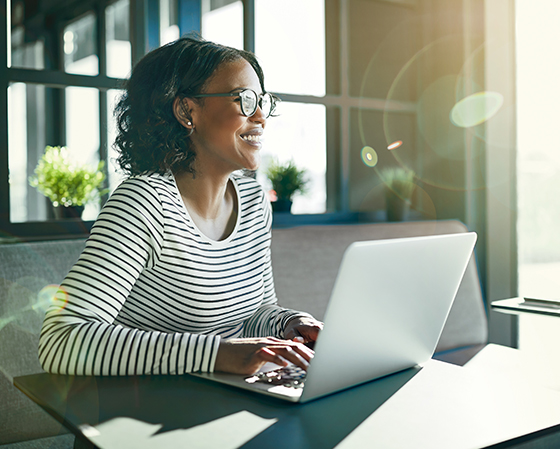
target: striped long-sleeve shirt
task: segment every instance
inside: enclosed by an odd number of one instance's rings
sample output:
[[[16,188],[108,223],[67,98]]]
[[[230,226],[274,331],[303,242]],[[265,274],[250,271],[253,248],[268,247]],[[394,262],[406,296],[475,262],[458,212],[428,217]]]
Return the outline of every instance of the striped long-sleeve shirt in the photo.
[[[235,176],[231,177],[238,196],[238,216],[234,231],[225,240],[213,241],[200,232],[188,214],[172,175],[153,175],[129,178],[116,189],[102,210],[92,229],[84,251],[65,279],[45,317],[39,344],[39,360],[47,372],[83,375],[176,374],[195,371],[213,371],[220,338],[260,336],[282,336],[286,322],[301,313],[278,307],[274,287],[270,255],[271,217],[270,206],[260,185],[253,179]]]

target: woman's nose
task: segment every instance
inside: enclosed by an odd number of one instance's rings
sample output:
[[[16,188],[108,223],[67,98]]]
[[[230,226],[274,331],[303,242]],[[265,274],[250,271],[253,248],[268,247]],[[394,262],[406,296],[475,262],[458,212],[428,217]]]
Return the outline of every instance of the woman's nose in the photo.
[[[258,106],[255,112],[252,116],[249,117],[250,120],[257,123],[261,123],[264,125],[266,122],[266,117],[262,110],[260,106]]]

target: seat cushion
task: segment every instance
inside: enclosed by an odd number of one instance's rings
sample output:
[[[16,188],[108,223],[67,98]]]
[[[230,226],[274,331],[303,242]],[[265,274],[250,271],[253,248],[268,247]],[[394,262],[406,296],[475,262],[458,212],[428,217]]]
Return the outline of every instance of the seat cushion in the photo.
[[[85,245],[85,239],[29,243],[5,244],[0,246],[0,445],[58,435],[67,431],[54,419],[13,386],[13,377],[42,372],[37,353],[39,336],[45,311],[49,303],[49,297],[78,258]]]
[[[4,445],[0,445],[0,449],[73,449],[75,437],[69,433],[65,435],[55,436],[36,439],[8,444]]]
[[[347,225],[306,226],[273,230],[272,245],[272,261],[277,295],[282,306],[309,312],[319,319],[323,319],[327,305],[344,252],[349,245],[356,241],[373,240],[466,232],[467,228],[461,222],[454,220],[432,221]],[[437,351],[487,343],[487,321],[474,255],[470,261],[438,344]]]

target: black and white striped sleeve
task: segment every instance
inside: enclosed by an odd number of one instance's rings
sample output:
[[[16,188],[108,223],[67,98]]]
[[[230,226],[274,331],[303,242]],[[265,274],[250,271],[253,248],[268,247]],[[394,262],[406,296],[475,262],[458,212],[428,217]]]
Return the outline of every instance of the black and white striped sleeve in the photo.
[[[86,375],[181,374],[194,371],[213,371],[220,338],[214,335],[201,335],[189,333],[148,331],[123,326],[114,323],[141,272],[153,266],[157,261],[163,245],[163,221],[162,204],[157,191],[145,178],[131,178],[117,188],[101,212],[93,228],[84,251],[62,284],[53,304],[47,312],[42,329],[39,346],[39,359],[44,369],[52,373]]]

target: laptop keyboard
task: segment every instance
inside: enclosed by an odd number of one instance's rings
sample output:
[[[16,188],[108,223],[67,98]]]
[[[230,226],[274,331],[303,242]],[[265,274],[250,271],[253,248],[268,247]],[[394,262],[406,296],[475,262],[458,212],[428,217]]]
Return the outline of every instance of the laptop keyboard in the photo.
[[[294,365],[280,368],[251,376],[245,379],[246,382],[251,383],[259,382],[271,385],[279,385],[294,388],[303,388],[305,379],[307,372],[304,370]]]

